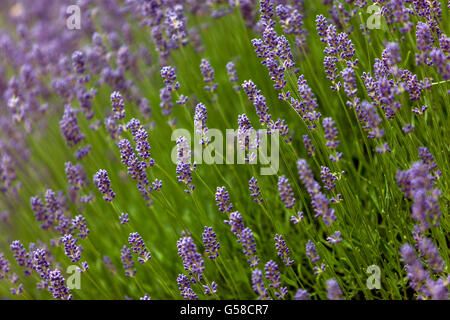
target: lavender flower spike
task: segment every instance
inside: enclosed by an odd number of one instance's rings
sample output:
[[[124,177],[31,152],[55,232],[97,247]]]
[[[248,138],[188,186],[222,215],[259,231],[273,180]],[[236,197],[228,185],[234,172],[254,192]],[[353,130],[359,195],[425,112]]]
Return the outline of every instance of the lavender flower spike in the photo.
[[[338,283],[335,279],[331,279],[326,282],[327,290],[327,296],[329,300],[343,300],[343,294],[341,289]]]
[[[106,201],[110,202],[115,198],[115,194],[111,188],[111,183],[106,170],[100,169],[94,176],[94,184],[103,195],[104,193],[103,199]]]

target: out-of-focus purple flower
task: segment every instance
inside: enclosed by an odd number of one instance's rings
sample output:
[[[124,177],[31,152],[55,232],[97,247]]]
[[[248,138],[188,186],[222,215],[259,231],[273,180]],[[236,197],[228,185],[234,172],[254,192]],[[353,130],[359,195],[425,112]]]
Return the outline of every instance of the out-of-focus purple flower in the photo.
[[[295,300],[311,300],[309,293],[305,290],[303,289],[299,289],[296,293],[294,297]]]
[[[75,72],[79,74],[83,74],[85,71],[85,58],[83,52],[79,51],[75,51],[72,55],[72,59],[73,65]]]
[[[419,252],[423,254],[424,255],[426,259],[428,264],[435,273],[440,273],[444,271],[445,265],[439,253],[438,249],[431,239],[426,237],[422,237],[418,242],[418,246]]]
[[[276,234],[274,239],[275,241],[275,247],[277,251],[278,256],[282,259],[285,265],[289,267],[290,266],[294,263],[294,260],[289,257],[290,251],[285,241],[282,236],[283,235]]]
[[[300,179],[305,186],[310,196],[312,201],[312,205],[316,214],[315,217],[322,217],[325,224],[330,225],[336,218],[334,209],[330,208],[329,199],[320,190],[320,185],[315,180],[313,174],[308,165],[307,161],[303,159],[299,159],[297,163],[298,172]]]
[[[386,153],[387,152],[391,152],[391,150],[387,142],[386,142],[381,145],[376,147],[376,152],[382,154]]]
[[[297,216],[291,216],[290,221],[294,223],[294,224],[298,224],[299,222],[303,220],[303,212],[298,211],[297,214]]]
[[[410,124],[407,124],[402,127],[402,131],[406,134],[410,133],[416,128]]]
[[[1,251],[0,252],[0,280],[2,280],[7,274],[10,270],[10,264],[8,260],[5,257]]]
[[[438,168],[437,170],[437,165],[432,154],[431,153],[426,147],[419,147],[419,156],[427,167],[429,171],[435,175],[437,179],[441,176],[441,172]]]
[[[335,233],[330,236],[326,239],[329,243],[334,244],[340,243],[342,240],[341,236],[341,232],[340,231],[336,231]]]
[[[121,213],[120,217],[119,215],[120,222],[123,226],[124,225],[129,223],[129,215],[126,213]]]
[[[289,209],[293,208],[294,205],[296,200],[291,186],[288,180],[284,175],[279,177],[278,182],[278,187],[281,199],[284,203],[286,208]]]
[[[197,250],[197,248],[193,240],[190,236],[186,236],[179,239],[177,243],[178,255],[182,258],[183,262],[184,269],[188,272],[190,276],[195,276],[190,280],[194,282],[198,281],[202,281],[203,277],[203,272],[205,268],[204,266],[204,262],[201,255]]]
[[[87,156],[91,149],[91,145],[86,145],[85,147],[81,147],[76,151],[74,155],[77,160],[81,160],[83,158]]]
[[[317,253],[316,247],[314,243],[310,240],[309,239],[306,245],[306,254],[310,261],[315,264],[316,263],[320,261],[320,257]]]
[[[233,84],[233,88],[235,91],[239,91],[239,85],[237,85],[238,81],[238,78],[234,63],[230,61],[231,62],[228,62],[226,66],[227,72],[229,79],[229,81]]]
[[[338,283],[335,279],[330,279],[326,281],[327,292],[327,296],[329,300],[343,300],[343,294],[341,289]]]
[[[151,300],[151,298],[147,293],[142,297],[141,296],[140,300]]]
[[[68,146],[72,147],[76,145],[85,139],[85,137],[81,132],[78,124],[78,120],[76,118],[76,110],[71,107],[70,105],[66,105],[64,110],[64,114],[62,119],[59,123],[61,131],[65,139]]]
[[[220,244],[217,239],[216,233],[213,231],[212,227],[209,227],[205,226],[204,231],[202,234],[203,243],[205,248],[205,252],[206,256],[210,259],[215,259],[217,258],[219,254]]]
[[[191,166],[191,152],[188,141],[185,136],[181,136],[176,140],[177,146],[177,166],[176,170],[177,176],[178,181],[186,185],[187,188],[185,190],[186,193],[190,193],[194,191],[195,185],[192,184],[192,173],[196,168],[195,162]]]
[[[136,273],[136,269],[134,269],[134,263],[132,257],[132,252],[125,244],[121,250],[121,262],[122,260],[124,270],[127,277],[134,277]]]
[[[169,90],[170,91],[176,91],[180,86],[179,82],[177,80],[176,73],[176,69],[170,66],[166,66],[162,68],[160,73],[162,78],[163,78],[164,83]]]
[[[207,91],[214,92],[218,86],[217,83],[214,83],[214,71],[209,61],[205,59],[202,59],[201,62],[200,67],[201,73],[203,77],[203,80],[206,84],[207,85],[203,88]]]
[[[125,116],[124,100],[121,95],[120,92],[116,91],[114,91],[111,95],[110,99],[111,99],[114,116],[115,119],[123,119]]]

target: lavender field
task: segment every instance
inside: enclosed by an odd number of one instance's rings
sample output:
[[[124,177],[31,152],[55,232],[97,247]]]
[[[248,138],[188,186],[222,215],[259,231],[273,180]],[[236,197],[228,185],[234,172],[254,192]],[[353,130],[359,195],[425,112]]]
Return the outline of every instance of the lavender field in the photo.
[[[450,182],[450,2],[440,0],[1,0],[0,11],[0,300],[353,300],[448,300],[450,285],[450,221],[449,216]]]

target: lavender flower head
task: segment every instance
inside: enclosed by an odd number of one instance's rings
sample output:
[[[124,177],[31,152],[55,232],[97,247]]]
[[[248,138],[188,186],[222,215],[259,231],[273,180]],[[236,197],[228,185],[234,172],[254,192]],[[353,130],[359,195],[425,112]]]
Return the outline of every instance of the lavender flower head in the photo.
[[[138,255],[138,261],[143,264],[149,260],[151,259],[151,254],[146,247],[142,238],[138,233],[131,233],[128,238],[128,242],[132,251]]]
[[[216,233],[213,231],[212,227],[209,227],[205,226],[204,231],[202,234],[203,243],[205,248],[205,252],[206,256],[210,259],[215,259],[218,257],[219,253],[220,245],[217,239]]]
[[[258,185],[258,182],[256,178],[252,177],[249,181],[249,189],[251,193],[251,197],[253,198],[256,203],[260,204],[263,202],[263,198],[260,197],[261,193],[260,188]]]
[[[221,187],[217,187],[217,191],[215,195],[215,199],[220,212],[231,212],[233,206],[230,202],[229,194],[225,187]]]
[[[277,251],[278,256],[282,259],[285,265],[289,267],[290,266],[294,263],[294,260],[289,257],[290,251],[286,244],[285,240],[284,240],[282,235],[276,234],[274,239],[275,241],[275,247]]]
[[[205,146],[209,143],[208,130],[208,129],[206,125],[207,117],[207,110],[204,104],[200,103],[198,103],[195,109],[194,120],[194,126],[196,130],[196,134],[200,136],[201,137],[200,142],[201,145]]]
[[[326,281],[327,292],[327,296],[329,300],[343,300],[343,294],[341,289],[338,283],[335,279],[330,279]]]
[[[114,91],[111,95],[112,109],[113,107],[114,117],[116,119],[123,119],[125,116],[124,100],[123,100],[122,96],[119,91]]]
[[[289,183],[288,179],[284,176],[280,176],[278,180],[278,187],[280,195],[281,198],[284,203],[286,208],[289,209],[293,208],[294,205],[296,200],[294,196],[294,194],[290,184]]]
[[[218,86],[217,83],[214,83],[214,71],[209,61],[205,59],[202,59],[201,62],[200,67],[201,73],[203,77],[203,80],[206,84],[207,85],[203,88],[207,91],[214,92]]]
[[[103,199],[106,201],[110,202],[115,198],[115,194],[111,188],[111,183],[106,170],[100,169],[94,176],[94,184],[103,195],[104,193]]]
[[[184,268],[189,274],[195,276],[190,280],[194,282],[198,281],[202,281],[203,277],[203,272],[205,268],[204,266],[204,262],[200,254],[197,250],[197,248],[193,240],[190,236],[186,236],[178,240],[177,244],[178,254],[182,259]]]

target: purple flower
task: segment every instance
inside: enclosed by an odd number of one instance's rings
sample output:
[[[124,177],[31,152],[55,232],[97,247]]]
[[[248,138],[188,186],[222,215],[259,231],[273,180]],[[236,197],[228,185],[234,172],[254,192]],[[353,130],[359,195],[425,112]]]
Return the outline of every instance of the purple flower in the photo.
[[[294,224],[298,224],[299,222],[303,220],[303,212],[298,211],[297,214],[297,216],[291,216],[290,221],[294,223]]]
[[[315,263],[319,262],[320,258],[320,257],[317,253],[316,247],[314,243],[310,240],[309,239],[306,245],[306,254],[310,261],[315,264]]]
[[[143,264],[144,263],[151,259],[151,254],[146,247],[142,238],[138,233],[130,233],[129,237],[128,238],[128,242],[132,251],[137,254],[138,254],[138,261]]]
[[[111,99],[114,116],[115,119],[123,119],[125,116],[124,100],[123,100],[122,96],[119,91],[114,91],[111,95],[110,99]]]
[[[234,63],[230,61],[230,62],[227,63],[226,67],[229,80],[234,85],[233,87],[235,91],[239,91],[239,85],[235,85],[238,83],[238,79],[237,74]]]
[[[201,73],[203,77],[203,80],[207,85],[203,88],[207,91],[213,92],[217,89],[217,85],[214,81],[214,71],[209,61],[205,59],[202,59],[201,62],[200,67]]]
[[[426,237],[422,237],[418,242],[418,246],[419,252],[421,252],[425,257],[429,266],[430,266],[435,273],[440,273],[444,271],[445,265],[439,253],[438,249],[431,239],[430,239]]]
[[[277,251],[278,256],[282,259],[285,265],[289,267],[290,266],[294,263],[294,260],[289,257],[290,251],[286,244],[285,240],[284,240],[282,235],[276,234],[274,239],[275,241],[275,247]]]
[[[263,279],[263,274],[261,270],[257,269],[256,269],[252,271],[252,287],[254,291],[258,294],[258,300],[265,300],[269,299],[267,290],[265,287]]]
[[[140,300],[151,300],[151,298],[147,293],[142,297],[141,296]]]
[[[71,105],[66,105],[64,110],[64,114],[62,119],[59,123],[61,131],[65,139],[68,146],[72,147],[76,145],[80,142],[85,139],[85,136],[81,133],[76,116],[77,111],[70,106]]]
[[[270,282],[269,286],[276,289],[280,287],[281,286],[281,282],[280,273],[278,270],[278,265],[273,261],[271,260],[266,263],[264,270],[266,279]]]
[[[129,215],[126,213],[121,213],[120,217],[119,215],[120,222],[123,226],[124,225],[129,223]]]
[[[335,174],[333,174],[329,168],[324,166],[321,166],[321,177],[322,181],[324,184],[324,188],[329,191],[333,190],[334,189],[336,185],[334,182],[335,181],[339,180],[338,179]]]
[[[177,283],[182,297],[186,300],[198,300],[198,297],[195,293],[191,287],[191,282],[187,276],[183,274],[179,274],[177,278]]]
[[[329,207],[329,200],[326,195],[320,192],[320,185],[316,182],[307,162],[303,159],[299,159],[297,163],[298,172],[300,179],[305,186],[310,196],[312,201],[312,205],[316,214],[315,217],[322,217],[325,224],[330,225],[336,218],[334,209]]]
[[[194,282],[198,281],[202,281],[203,277],[203,272],[205,268],[204,266],[204,262],[200,254],[197,250],[197,248],[193,240],[190,236],[186,236],[180,239],[179,239],[177,243],[178,255],[182,258],[183,262],[184,269],[188,272],[190,276],[193,275],[195,276],[190,280]]]
[[[251,267],[253,268],[257,266],[259,262],[259,260],[256,254],[256,245],[253,233],[251,229],[247,227],[242,230],[238,237],[238,242],[241,243],[243,251],[247,258],[247,260]]]
[[[207,137],[208,133],[208,129],[206,125],[207,117],[207,110],[204,104],[200,103],[198,103],[195,109],[194,120],[194,126],[196,130],[196,134],[200,136],[201,138],[200,143],[204,146],[206,146],[209,142],[209,138]]]
[[[83,74],[85,71],[85,60],[83,52],[79,51],[75,51],[72,55],[73,69],[74,67],[75,72],[79,74]]]
[[[341,232],[340,231],[336,231],[335,233],[325,239],[329,242],[329,243],[334,244],[340,243],[342,240],[341,236]]]
[[[176,140],[177,146],[177,166],[176,170],[177,176],[178,181],[186,185],[187,189],[185,189],[185,193],[190,193],[194,191],[195,186],[192,183],[192,173],[196,168],[196,164],[191,165],[190,160],[191,162],[191,152],[188,141],[185,136],[181,136]]]
[[[327,292],[327,296],[329,300],[343,300],[343,294],[341,289],[338,283],[335,279],[330,279],[326,281]]]
[[[295,300],[310,300],[310,296],[308,292],[307,291],[303,289],[299,289],[296,293],[294,297]]]
[[[303,139],[304,145],[306,149],[309,156],[314,157],[315,155],[315,150],[316,152],[314,145],[313,145],[311,140],[309,136],[310,135],[303,135]]]
[[[103,199],[108,202],[112,201],[115,197],[115,193],[113,191],[110,186],[111,184],[106,170],[100,169],[94,176],[94,184],[103,195],[104,193]]]
[[[280,195],[281,199],[285,204],[285,208],[289,209],[293,208],[294,205],[296,200],[292,189],[287,178],[284,175],[279,177],[278,182],[278,188]]]
[[[20,240],[14,240],[10,245],[11,250],[13,251],[13,255],[18,265],[22,267],[28,267],[30,264],[29,256],[26,250]]]
[[[441,170],[437,169],[437,165],[432,154],[431,153],[426,147],[419,147],[419,156],[427,167],[429,171],[433,173],[437,178],[439,178],[441,174]]]
[[[258,181],[253,176],[249,181],[249,189],[251,193],[251,197],[253,198],[256,203],[261,204],[263,201],[262,197],[261,199],[260,197],[261,193],[260,189],[258,185]]]
[[[406,124],[402,129],[405,134],[411,133],[414,129],[415,127],[410,124]]]
[[[327,147],[332,148],[337,148],[337,147],[340,143],[340,142],[336,140],[338,135],[338,132],[334,122],[332,118],[324,118],[323,121],[323,126],[325,134],[325,139],[327,140],[326,145]]]
[[[217,292],[218,285],[213,281],[210,286],[207,284],[203,285],[204,290],[205,290],[204,294],[206,295],[210,295],[218,293]]]
[[[169,90],[169,91],[173,91],[177,90],[180,86],[179,82],[177,80],[176,73],[176,69],[170,66],[166,66],[162,68],[160,73],[162,78],[163,78],[164,83]]]
[[[212,227],[209,227],[205,226],[204,231],[202,234],[203,243],[205,248],[205,252],[206,256],[210,259],[215,259],[218,257],[219,253],[220,245],[217,239],[216,233],[213,231]]]
[[[78,238],[83,239],[85,239],[90,231],[87,227],[87,226],[85,218],[81,215],[78,215],[71,221],[72,225],[72,229],[78,231]]]
[[[75,160],[80,160],[85,157],[87,156],[91,149],[91,145],[86,145],[85,147],[81,147],[75,152],[74,157],[77,159]]]
[[[49,284],[48,289],[55,299],[67,300],[71,300],[72,296],[69,289],[65,284],[65,280],[60,271],[56,269],[49,272]]]
[[[229,194],[225,187],[221,187],[217,187],[217,191],[215,195],[215,199],[220,212],[231,212],[233,206],[230,202]]]
[[[10,270],[10,265],[9,261],[5,258],[2,252],[0,250],[0,280],[2,280]]]
[[[132,253],[130,249],[129,249],[125,244],[121,250],[121,262],[122,260],[124,270],[127,277],[134,277],[136,273],[136,269],[134,269],[134,263],[132,257]]]
[[[239,238],[241,234],[245,227],[244,226],[241,214],[237,211],[230,213],[230,215],[229,220],[223,221],[227,224],[230,225],[231,229],[231,230],[236,237]]]
[[[60,238],[61,242],[64,244],[64,248],[66,256],[70,258],[72,262],[77,262],[80,260],[81,256],[81,252],[83,249],[81,245],[77,245],[77,239],[73,238],[74,237],[70,234],[65,234],[64,236]]]

